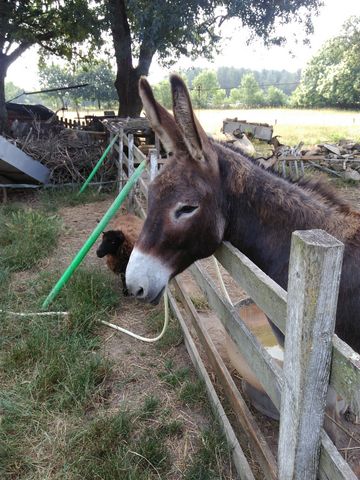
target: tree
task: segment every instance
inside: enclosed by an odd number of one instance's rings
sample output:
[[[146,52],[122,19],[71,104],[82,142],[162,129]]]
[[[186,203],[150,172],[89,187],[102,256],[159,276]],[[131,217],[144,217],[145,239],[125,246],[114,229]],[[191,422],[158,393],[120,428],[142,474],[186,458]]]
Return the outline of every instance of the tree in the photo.
[[[274,86],[270,86],[267,91],[266,94],[265,98],[266,100],[266,104],[270,106],[276,107],[285,105],[287,101],[287,97],[283,91],[278,88]]]
[[[54,63],[48,64],[41,62],[39,66],[39,74],[41,87],[44,89],[51,89],[75,85],[77,83],[74,74],[73,74],[69,65],[64,67]],[[57,91],[46,93],[46,96],[50,99],[52,106],[56,108],[60,105],[64,106],[64,99],[73,99],[77,94],[76,90],[70,90],[68,91]]]
[[[168,79],[165,79],[160,82],[154,86],[154,93],[155,97],[159,103],[161,103],[165,108],[170,109],[172,108],[172,97],[170,85]]]
[[[156,53],[162,65],[169,65],[182,55],[194,58],[201,56],[211,58],[212,54],[219,49],[219,28],[227,19],[238,18],[244,26],[249,27],[254,35],[261,37],[265,42],[279,43],[285,39],[275,36],[275,23],[282,22],[286,23],[294,19],[304,23],[308,32],[312,30],[311,16],[319,10],[322,0],[293,0],[289,2],[275,2],[252,0],[233,0],[229,2],[218,0],[174,0],[170,1],[166,0],[104,0],[107,7],[107,16],[112,35],[117,65],[117,74],[115,83],[120,103],[119,114],[125,116],[139,116],[142,107],[138,92],[138,81],[141,75],[148,75],[150,66]],[[307,14],[297,15],[301,7],[307,8]]]
[[[99,20],[97,6],[91,7],[92,3],[85,0],[68,0],[64,1],[54,0],[0,0],[0,133],[6,128],[5,87],[5,78],[9,66],[21,56],[27,49],[36,44],[50,52],[70,58],[73,52],[74,44],[85,41],[89,37],[89,33],[93,34],[94,41],[99,39]]]
[[[214,104],[214,99],[217,98],[216,93],[220,90],[220,86],[215,72],[210,70],[203,70],[195,77],[192,83],[192,87],[191,96],[193,100],[195,105],[199,108],[208,108]]]
[[[239,102],[244,105],[254,107],[259,106],[264,104],[264,94],[259,85],[253,73],[246,73],[242,78],[240,85],[238,89],[233,89],[230,94],[231,100],[235,102]]]
[[[48,64],[41,63],[39,69],[40,81],[43,88],[48,89],[89,83],[87,86],[76,89],[65,91],[58,91],[47,93],[47,96],[57,100],[56,104],[64,103],[64,98],[66,98],[77,106],[84,101],[95,102],[100,110],[102,103],[110,104],[116,102],[117,98],[114,82],[115,74],[112,70],[110,65],[104,59],[96,62],[88,62],[80,64],[76,70],[69,63],[63,66],[54,63]]]
[[[17,86],[12,82],[6,82],[5,85],[5,98],[8,100],[10,100],[14,98],[23,93],[23,90]]]
[[[360,107],[360,17],[351,17],[343,26],[341,35],[333,38],[326,42],[317,54],[311,59],[304,72],[299,86],[292,95],[291,102],[294,106],[317,107],[329,106],[338,107]]]
[[[96,101],[98,109],[101,109],[102,102],[108,105],[115,103],[117,99],[117,94],[114,86],[115,74],[112,69],[110,64],[103,60],[98,61],[90,64],[83,64],[80,70],[76,72],[75,79],[77,84],[89,83],[89,85],[80,89],[79,92],[81,95],[82,99],[87,100]]]

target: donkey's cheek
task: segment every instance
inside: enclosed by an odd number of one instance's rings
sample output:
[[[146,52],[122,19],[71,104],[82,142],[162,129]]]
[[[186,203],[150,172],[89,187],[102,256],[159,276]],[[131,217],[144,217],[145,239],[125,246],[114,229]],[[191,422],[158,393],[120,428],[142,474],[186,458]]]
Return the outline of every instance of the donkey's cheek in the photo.
[[[160,301],[161,295],[169,280],[172,272],[170,268],[159,259],[153,255],[143,252],[137,248],[134,248],[130,257],[126,272],[126,283],[129,292],[137,298],[144,301],[152,303]]]

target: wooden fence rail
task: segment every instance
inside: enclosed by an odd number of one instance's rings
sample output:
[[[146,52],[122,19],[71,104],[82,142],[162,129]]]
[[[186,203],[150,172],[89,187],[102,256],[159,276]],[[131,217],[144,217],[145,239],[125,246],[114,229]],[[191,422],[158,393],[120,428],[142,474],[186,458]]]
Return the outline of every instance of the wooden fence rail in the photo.
[[[334,334],[335,316],[343,250],[343,245],[324,231],[308,231],[293,233],[290,259],[288,292],[281,288],[244,255],[226,241],[215,253],[217,259],[243,289],[286,336],[283,368],[273,359],[242,320],[237,308],[231,305],[218,291],[212,279],[197,261],[190,270],[214,311],[262,386],[280,412],[280,429],[277,464],[267,443],[200,320],[191,299],[187,296],[180,280],[176,279],[172,282],[179,300],[192,324],[214,370],[235,413],[235,421],[246,433],[266,479],[275,480],[312,480],[316,478],[327,480],[356,480],[355,475],[322,428],[327,388],[329,384],[349,403],[356,414],[360,416],[360,356]],[[241,478],[253,478],[240,446],[234,440],[231,427],[218,400],[195,345],[192,340],[174,296],[170,296],[171,306],[183,329],[189,354],[200,375],[204,379],[209,397],[228,439],[236,451],[234,461]],[[124,182],[133,169],[134,161],[142,161],[145,157],[133,144],[131,137],[122,134],[114,148],[118,153],[119,185]],[[158,150],[150,151],[151,159],[150,172],[140,180],[132,202],[143,218],[146,214],[138,193],[146,199],[149,180],[154,178],[158,170]],[[124,154],[124,146],[128,147],[128,155]]]

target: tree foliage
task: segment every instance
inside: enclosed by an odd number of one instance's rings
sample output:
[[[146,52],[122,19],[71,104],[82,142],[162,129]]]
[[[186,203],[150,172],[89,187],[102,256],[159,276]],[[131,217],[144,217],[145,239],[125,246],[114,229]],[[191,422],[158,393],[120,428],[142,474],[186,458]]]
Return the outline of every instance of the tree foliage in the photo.
[[[326,42],[319,52],[311,59],[302,76],[301,83],[292,96],[292,104],[296,106],[311,107],[333,106],[334,107],[360,107],[360,16],[358,17],[352,17],[344,24],[341,35],[337,36]]]
[[[260,106],[264,104],[264,94],[257,81],[255,77],[252,73],[248,73],[243,76],[239,88],[231,90],[231,94],[230,95],[233,102],[252,107]]]
[[[137,92],[137,83],[140,75],[147,75],[155,53],[162,64],[170,65],[182,55],[192,58],[200,56],[210,58],[220,47],[220,28],[229,18],[236,18],[244,26],[248,27],[254,36],[260,37],[267,43],[281,43],[285,39],[276,35],[275,27],[278,22],[288,22],[295,20],[304,24],[307,32],[312,31],[311,14],[317,12],[322,0],[294,0],[286,2],[275,2],[252,0],[232,0],[227,2],[219,0],[204,0],[200,1],[190,0],[155,0],[151,2],[144,0],[107,0],[107,16],[112,34],[117,64],[116,86],[120,103],[120,114],[134,116],[141,112],[141,102]],[[304,6],[308,14],[298,15],[299,9]]]
[[[14,1],[0,0],[0,133],[6,126],[6,116],[4,86],[8,67],[24,53],[31,46],[36,44],[55,54],[70,58],[74,50],[74,45],[85,41],[92,32],[94,41],[100,40],[99,32],[100,19],[96,4],[82,0],[18,0]]]
[[[23,93],[23,90],[17,86],[12,82],[6,82],[5,85],[5,98],[8,100],[10,100],[14,98]]]
[[[189,71],[191,75],[191,83],[190,90],[193,103],[196,108],[216,108],[237,107],[242,106],[249,107],[270,106],[277,107],[286,105],[288,97],[283,91],[274,86],[270,86],[266,91],[262,89],[257,81],[253,72],[248,72],[241,77],[240,85],[235,88],[231,88],[227,90],[222,88],[218,79],[219,70],[217,71],[197,69],[198,74],[194,77],[192,69],[182,73],[187,76]],[[167,108],[171,108],[172,104],[172,100],[169,82],[166,79],[155,85],[154,89],[156,98]]]
[[[75,71],[70,64],[63,66],[52,63],[48,65],[42,64],[39,71],[41,84],[44,89],[49,89],[67,86],[71,86],[88,83],[89,85],[81,88],[65,91],[56,91],[46,94],[51,98],[56,99],[55,104],[67,103],[70,102],[78,106],[82,103],[95,103],[100,110],[103,104],[113,104],[118,99],[114,85],[115,74],[108,63],[102,59],[101,61],[80,64]]]
[[[265,95],[265,102],[268,106],[277,107],[283,106],[286,105],[287,101],[287,97],[284,92],[280,89],[274,86],[269,86]]]
[[[211,106],[216,106],[221,100],[221,96],[225,97],[225,92],[220,90],[220,86],[215,72],[210,70],[203,70],[195,77],[192,83],[191,97],[192,97],[194,104],[197,108],[208,108]]]

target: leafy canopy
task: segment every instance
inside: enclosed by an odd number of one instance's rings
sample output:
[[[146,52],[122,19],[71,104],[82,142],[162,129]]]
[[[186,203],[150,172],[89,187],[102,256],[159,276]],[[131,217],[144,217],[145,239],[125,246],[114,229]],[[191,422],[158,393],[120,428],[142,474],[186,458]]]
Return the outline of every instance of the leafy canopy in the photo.
[[[0,60],[6,57],[9,64],[19,56],[25,49],[34,44],[38,44],[48,51],[70,58],[73,52],[73,45],[86,40],[92,31],[94,39],[98,37],[100,22],[99,12],[93,4],[85,0],[20,0],[16,1],[0,0]]]
[[[292,96],[292,104],[296,106],[312,107],[323,106],[346,107],[360,107],[360,17],[353,16],[343,26],[341,35],[335,37],[326,42],[319,52],[311,59],[304,72],[302,78],[301,83]]]
[[[170,65],[183,55],[193,58],[200,56],[210,59],[219,48],[220,28],[225,21],[231,18],[238,18],[244,27],[248,27],[254,36],[259,36],[267,43],[282,43],[286,39],[275,34],[275,27],[280,23],[287,23],[293,20],[303,24],[307,33],[312,32],[311,13],[316,13],[323,0],[295,0],[284,2],[273,2],[253,0],[232,0],[227,2],[219,0],[188,0],[184,1],[172,0],[155,0],[150,2],[146,0],[129,0],[125,2],[128,21],[132,37],[133,45],[137,46],[133,52],[134,56],[139,56],[140,46],[146,45],[156,51],[160,60],[163,64]],[[302,6],[309,10],[307,15],[298,16],[298,11]]]

